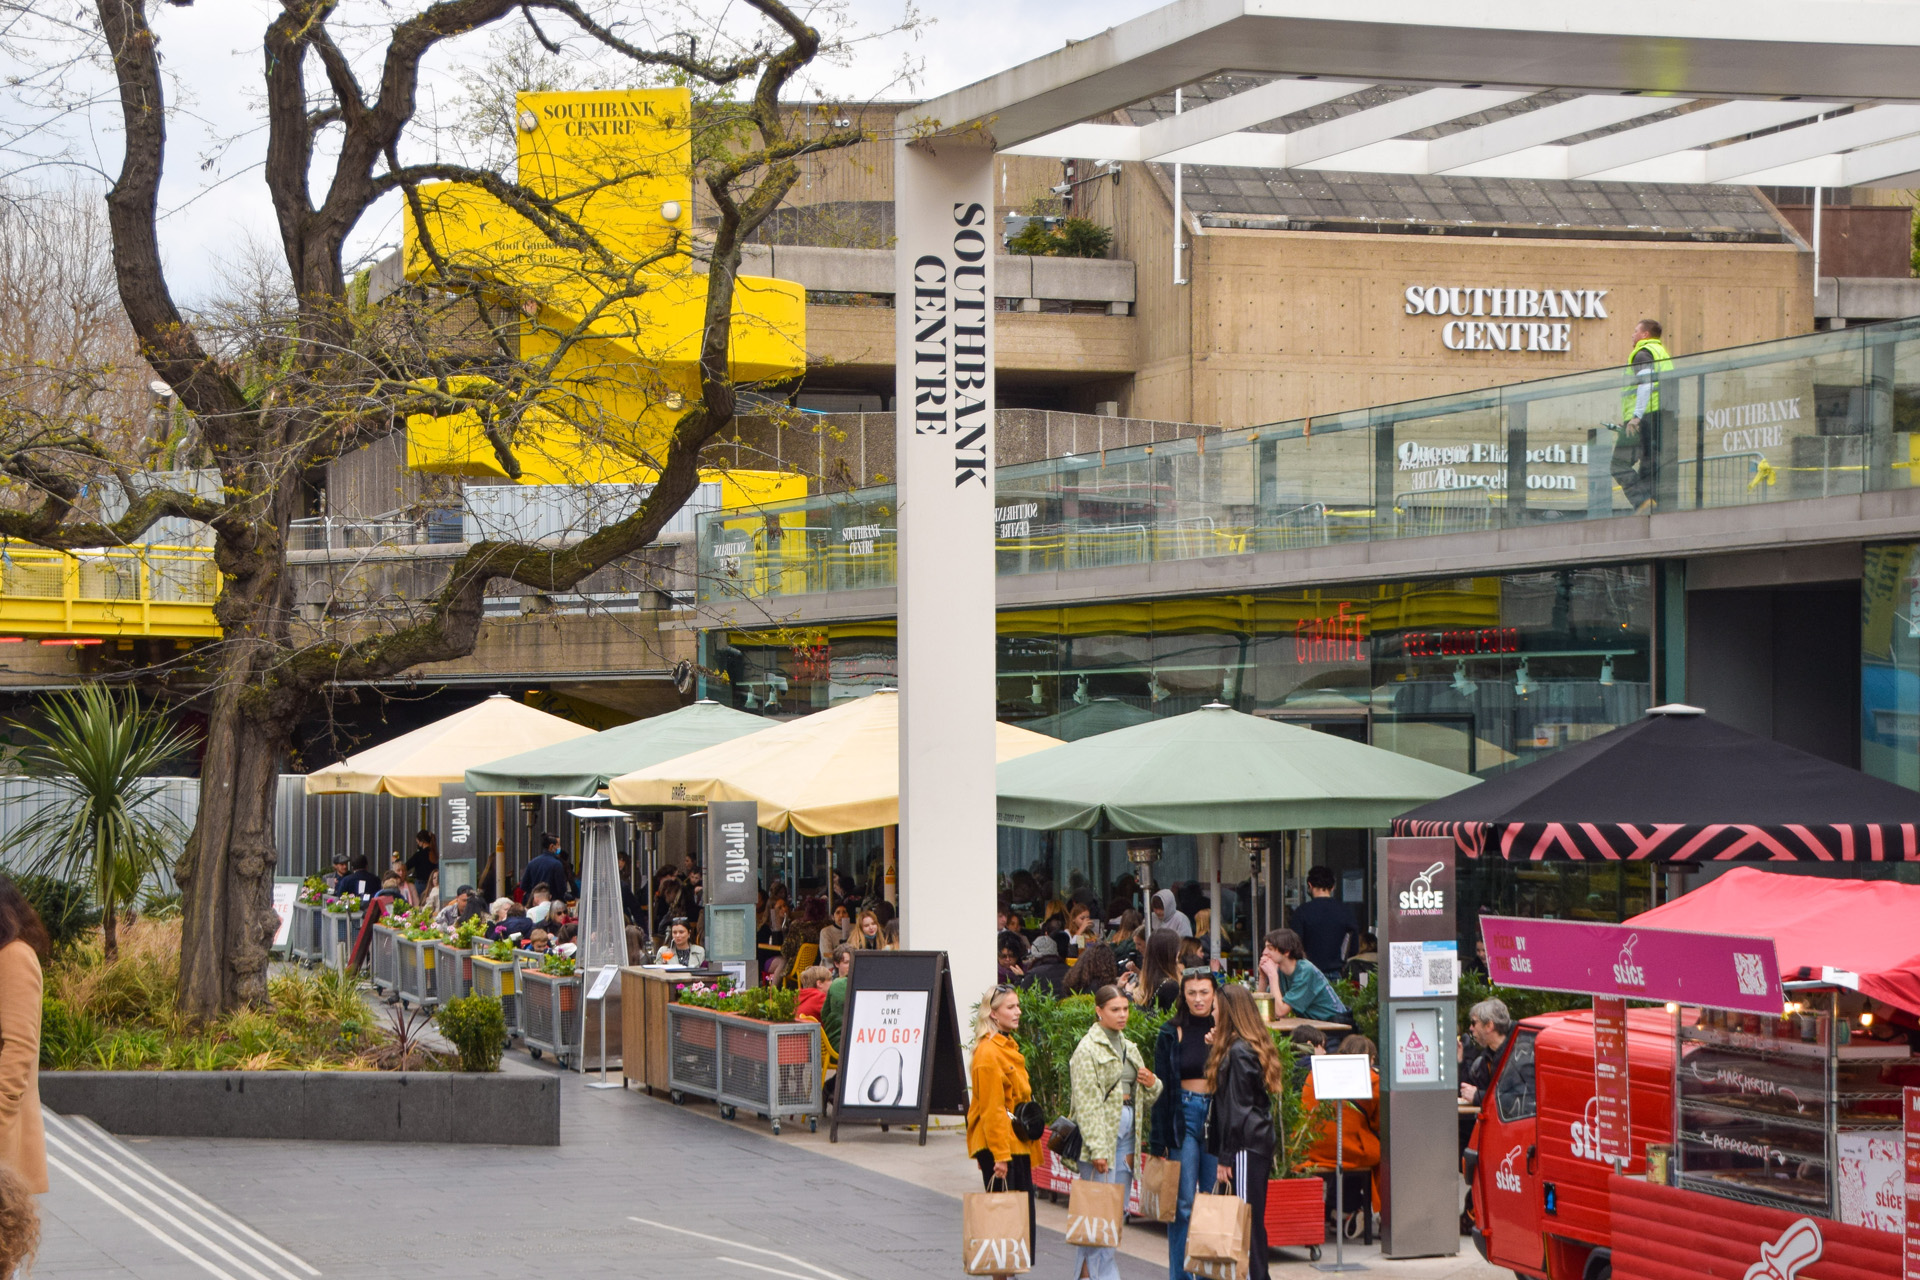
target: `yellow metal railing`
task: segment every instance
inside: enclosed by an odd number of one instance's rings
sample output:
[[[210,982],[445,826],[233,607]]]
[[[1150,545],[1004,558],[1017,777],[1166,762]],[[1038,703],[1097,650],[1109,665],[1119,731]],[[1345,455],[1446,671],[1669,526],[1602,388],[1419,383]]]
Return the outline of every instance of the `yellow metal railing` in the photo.
[[[212,549],[178,546],[149,546],[58,551],[0,540],[0,631],[45,635],[140,636],[210,638],[220,634],[212,609],[220,589]]]

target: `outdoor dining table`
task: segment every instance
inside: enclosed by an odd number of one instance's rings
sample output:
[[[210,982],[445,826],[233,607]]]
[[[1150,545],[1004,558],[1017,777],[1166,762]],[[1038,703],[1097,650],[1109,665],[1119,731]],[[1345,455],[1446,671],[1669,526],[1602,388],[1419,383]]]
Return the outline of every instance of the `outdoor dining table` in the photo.
[[[1334,1031],[1351,1032],[1352,1028],[1349,1024],[1329,1022],[1297,1017],[1279,1017],[1270,1020],[1270,1026],[1278,1030],[1288,1032],[1303,1026],[1311,1027],[1328,1032]]]

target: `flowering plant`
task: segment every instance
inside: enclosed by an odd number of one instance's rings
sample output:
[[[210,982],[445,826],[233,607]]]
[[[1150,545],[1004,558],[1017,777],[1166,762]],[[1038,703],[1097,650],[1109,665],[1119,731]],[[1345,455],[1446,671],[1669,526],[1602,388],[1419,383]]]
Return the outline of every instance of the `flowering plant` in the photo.
[[[310,906],[323,906],[328,896],[328,890],[324,879],[319,876],[310,876],[303,881],[297,898],[298,904]]]
[[[571,957],[548,953],[542,960],[540,972],[555,976],[572,976],[577,970],[576,961]]]
[[[486,930],[489,922],[485,916],[474,916],[458,923],[453,932],[454,940],[458,943],[471,946]]]
[[[365,900],[354,894],[325,897],[323,909],[327,914],[340,915],[356,915],[363,909]]]

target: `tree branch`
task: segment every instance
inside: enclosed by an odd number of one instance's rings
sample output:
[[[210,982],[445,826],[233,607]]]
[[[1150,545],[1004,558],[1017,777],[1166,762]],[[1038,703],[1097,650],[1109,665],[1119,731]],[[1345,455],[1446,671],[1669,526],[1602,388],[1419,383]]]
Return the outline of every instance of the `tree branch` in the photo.
[[[178,311],[167,285],[157,238],[157,196],[166,149],[165,98],[154,36],[147,21],[144,0],[97,0],[101,28],[111,55],[122,108],[125,149],[121,171],[107,197],[116,281],[124,309],[140,343],[142,355],[192,412],[207,420],[239,411],[246,397],[210,357]]]

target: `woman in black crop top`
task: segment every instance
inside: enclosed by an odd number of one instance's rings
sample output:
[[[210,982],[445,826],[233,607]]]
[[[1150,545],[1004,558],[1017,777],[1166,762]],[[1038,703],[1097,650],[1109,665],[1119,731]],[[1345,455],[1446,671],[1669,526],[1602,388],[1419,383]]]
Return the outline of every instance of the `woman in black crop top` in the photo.
[[[1186,1280],[1182,1266],[1194,1196],[1198,1187],[1213,1188],[1218,1162],[1206,1153],[1204,1138],[1211,1088],[1205,1075],[1217,993],[1215,977],[1205,967],[1186,970],[1182,978],[1177,1013],[1163,1025],[1156,1042],[1153,1071],[1166,1084],[1152,1111],[1148,1151],[1181,1163],[1177,1216],[1168,1228],[1170,1280]]]

